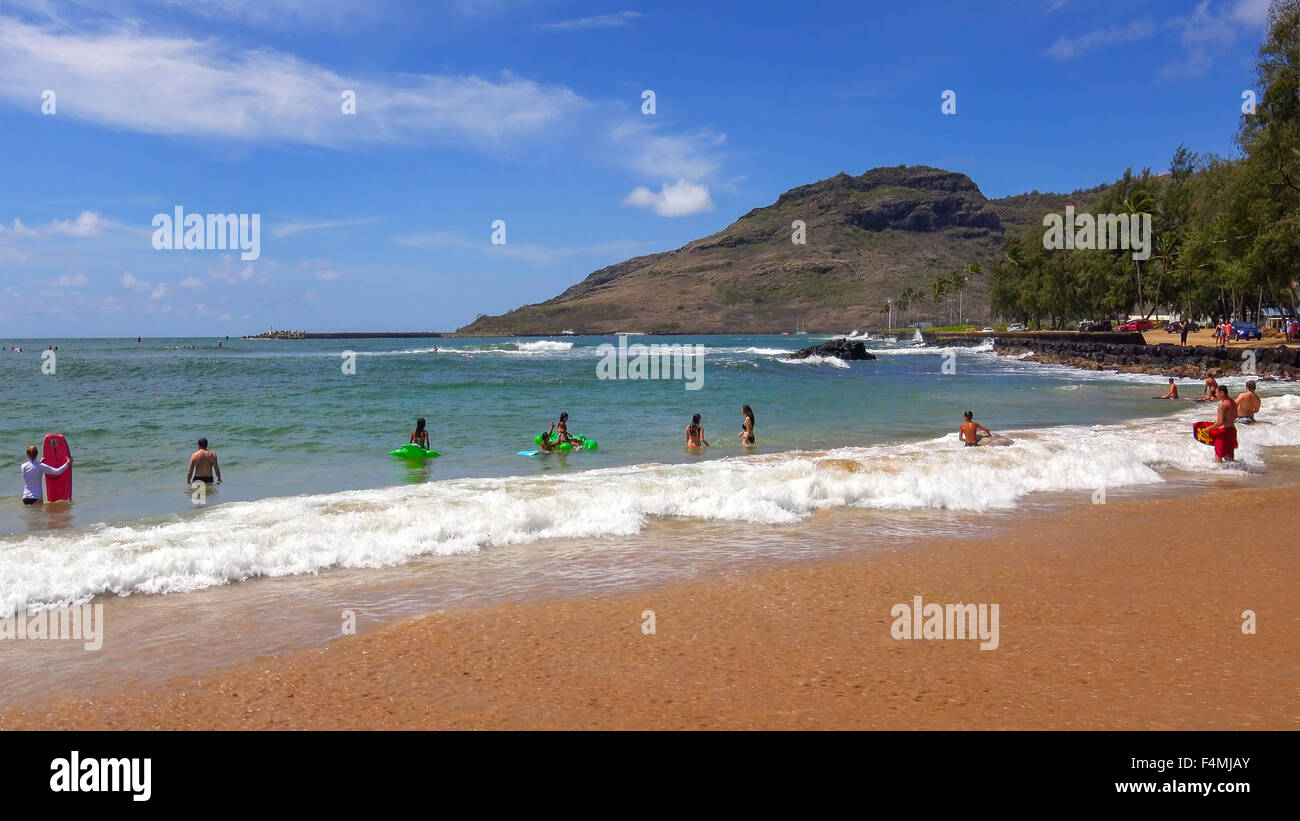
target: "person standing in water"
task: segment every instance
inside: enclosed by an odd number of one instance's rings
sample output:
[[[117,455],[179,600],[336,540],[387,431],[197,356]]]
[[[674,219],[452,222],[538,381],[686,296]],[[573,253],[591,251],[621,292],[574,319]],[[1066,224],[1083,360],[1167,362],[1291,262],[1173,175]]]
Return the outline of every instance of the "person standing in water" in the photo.
[[[64,465],[58,468],[54,468],[46,464],[37,457],[39,452],[36,446],[30,444],[26,449],[27,460],[22,464],[21,469],[24,482],[24,489],[22,495],[22,504],[27,505],[43,504],[44,494],[42,477],[46,475],[57,476],[65,472],[72,464],[72,458],[69,454],[68,460]]]
[[[1235,424],[1238,414],[1236,404],[1230,397],[1226,386],[1219,386],[1217,390],[1217,397],[1219,401],[1218,412],[1215,423],[1207,429],[1213,443],[1217,463],[1225,461],[1233,462],[1235,450],[1238,444]]]
[[[426,450],[430,450],[429,435],[426,429],[426,419],[422,417],[417,419],[417,425],[415,430],[411,432],[409,443],[418,445]]]
[[[190,486],[196,481],[213,484],[215,479],[216,484],[222,484],[221,472],[215,452],[208,450],[208,439],[200,438],[197,443],[199,448],[191,457],[187,474],[186,485]]]
[[[982,430],[987,437],[991,437],[994,434],[986,427],[973,421],[973,412],[968,410],[963,413],[964,420],[959,428],[959,436],[965,447],[977,446],[983,437],[977,432]]]
[[[747,403],[742,406],[743,421],[739,436],[743,445],[750,446],[755,445],[755,415],[751,408]]]
[[[697,413],[692,416],[692,421],[686,428],[686,446],[697,448],[710,445],[704,437],[704,430],[701,423],[701,414]]]
[[[1238,415],[1237,422],[1251,424],[1255,422],[1255,415],[1259,412],[1261,405],[1261,400],[1255,392],[1256,384],[1255,380],[1248,380],[1245,384],[1246,390],[1236,397],[1235,402],[1236,410]]]

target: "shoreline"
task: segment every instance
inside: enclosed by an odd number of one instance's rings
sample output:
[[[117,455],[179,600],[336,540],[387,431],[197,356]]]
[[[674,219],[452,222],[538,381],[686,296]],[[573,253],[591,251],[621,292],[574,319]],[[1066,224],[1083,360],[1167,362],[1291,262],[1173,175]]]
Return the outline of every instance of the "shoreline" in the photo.
[[[994,537],[931,538],[866,555],[746,568],[706,582],[677,583],[631,593],[454,610],[406,620],[370,633],[335,640],[323,649],[252,660],[215,674],[147,689],[63,699],[0,712],[3,729],[540,728],[811,728],[1086,728],[1275,729],[1300,727],[1296,683],[1286,672],[1300,664],[1300,647],[1288,639],[1300,626],[1300,605],[1293,594],[1300,556],[1289,548],[1295,527],[1275,514],[1300,505],[1300,484],[1272,488],[1216,491],[1177,498],[1074,505],[1061,512],[1031,514]],[[891,607],[918,594],[927,602],[1000,603],[1001,646],[988,652],[969,641],[902,641],[890,638]],[[1199,539],[1207,511],[1226,534],[1222,542]],[[1248,608],[1258,614],[1258,635],[1242,635],[1240,614]],[[646,610],[655,610],[655,635],[641,630]],[[1169,522],[1185,535],[1172,541],[1161,535]],[[1250,522],[1250,539],[1240,537],[1237,523]]]

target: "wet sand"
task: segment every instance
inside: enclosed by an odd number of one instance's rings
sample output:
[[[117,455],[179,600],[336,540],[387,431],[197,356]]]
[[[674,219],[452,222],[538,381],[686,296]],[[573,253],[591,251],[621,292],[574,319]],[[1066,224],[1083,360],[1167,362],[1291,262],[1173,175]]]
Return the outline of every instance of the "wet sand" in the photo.
[[[548,601],[437,613],[301,653],[252,662],[201,680],[180,680],[147,690],[62,699],[0,713],[0,729],[761,728],[1077,728],[1300,729],[1300,549],[1300,484],[1266,489],[1221,491],[1179,498],[1078,505],[1063,512],[1029,516],[992,538],[936,539],[844,559],[750,568],[724,578],[607,597]],[[999,604],[999,647],[982,651],[977,640],[893,640],[891,608],[918,595],[928,602]],[[1257,635],[1242,634],[1244,610],[1256,613]],[[654,634],[642,630],[647,610],[655,611]]]

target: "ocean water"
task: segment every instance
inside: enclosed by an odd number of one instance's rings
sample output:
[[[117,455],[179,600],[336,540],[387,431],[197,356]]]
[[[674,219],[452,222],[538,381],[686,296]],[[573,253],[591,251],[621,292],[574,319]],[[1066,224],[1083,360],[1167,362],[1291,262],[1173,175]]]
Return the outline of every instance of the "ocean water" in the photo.
[[[1212,407],[1152,399],[1164,390],[1160,377],[1087,372],[1002,357],[984,349],[941,349],[872,341],[874,362],[790,361],[787,353],[819,337],[631,337],[631,343],[704,345],[701,390],[687,390],[681,380],[601,380],[599,347],[615,338],[275,341],[192,339],[108,340],[0,340],[25,347],[24,354],[0,353],[0,452],[10,454],[11,488],[0,500],[0,612],[121,595],[201,592],[256,578],[289,578],[342,570],[396,568],[436,558],[452,574],[459,559],[486,554],[535,558],[538,544],[582,544],[589,554],[679,522],[692,526],[691,561],[705,561],[758,533],[766,556],[781,556],[781,528],[803,528],[821,510],[879,511],[876,523],[894,536],[934,528],[933,513],[954,527],[1024,508],[1049,494],[1111,492],[1161,483],[1268,474],[1271,448],[1300,446],[1300,396],[1293,386],[1264,384],[1266,423],[1242,430],[1241,465],[1224,470],[1188,432],[1191,421],[1212,416]],[[28,508],[20,505],[22,450],[50,431],[66,434],[75,458],[73,504]],[[183,477],[197,437],[206,436],[220,456],[225,482],[204,507],[195,507]],[[562,410],[570,413],[570,430],[599,440],[599,450],[519,457]],[[1018,440],[1013,447],[963,449],[954,432],[967,408],[985,425]],[[439,458],[414,465],[386,453],[406,440],[417,416],[426,416]],[[683,428],[698,411],[712,446],[699,455],[685,449]],[[744,402],[756,410],[758,446],[744,450],[737,436]],[[39,351],[59,344],[56,374],[43,376]],[[621,579],[619,562],[595,562],[591,573]],[[356,351],[356,373],[343,373],[344,351]],[[802,537],[798,554],[816,553]]]

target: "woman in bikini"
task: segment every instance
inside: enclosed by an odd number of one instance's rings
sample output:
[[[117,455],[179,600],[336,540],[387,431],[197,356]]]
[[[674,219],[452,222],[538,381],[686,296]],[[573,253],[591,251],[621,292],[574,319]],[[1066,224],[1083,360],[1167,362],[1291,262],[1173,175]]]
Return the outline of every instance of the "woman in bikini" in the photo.
[[[742,406],[742,411],[744,418],[739,436],[744,445],[751,446],[755,444],[755,417],[750,405],[746,404]]]
[[[710,445],[704,437],[703,428],[701,422],[701,415],[697,413],[693,415],[691,424],[686,427],[686,446],[689,448],[698,448]]]

